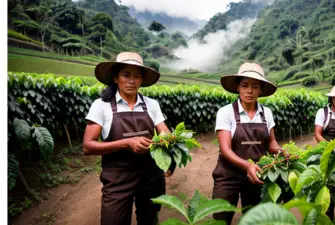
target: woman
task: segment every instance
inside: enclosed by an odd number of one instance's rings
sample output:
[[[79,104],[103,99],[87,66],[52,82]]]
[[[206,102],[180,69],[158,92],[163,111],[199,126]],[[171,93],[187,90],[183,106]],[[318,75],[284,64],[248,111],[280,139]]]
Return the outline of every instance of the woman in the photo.
[[[157,223],[157,215],[160,209],[160,205],[152,203],[150,199],[165,194],[165,179],[163,171],[157,166],[149,153],[149,147],[155,129],[159,132],[169,132],[158,102],[150,98],[142,96],[137,90],[141,87],[145,87],[155,84],[161,75],[152,69],[144,66],[141,56],[132,52],[124,52],[117,55],[116,62],[103,62],[97,65],[95,69],[96,78],[103,84],[109,85],[100,98],[94,101],[86,118],[88,122],[84,135],[83,146],[84,153],[90,155],[102,155],[102,170],[100,178],[103,185],[102,194],[101,224],[120,225],[131,225],[131,220],[133,203],[135,199],[137,221],[139,225],[149,225]],[[101,134],[103,142],[98,141]]]
[[[331,90],[331,92],[327,93],[326,96],[328,96],[328,102],[329,104],[323,108],[319,109],[316,115],[315,122],[315,128],[314,135],[317,142],[326,141],[330,141],[334,139],[335,137],[335,85]]]
[[[317,142],[326,141],[330,141],[334,139],[335,137],[335,85],[328,94],[327,92],[326,96],[328,96],[328,105],[323,108],[319,109],[316,115],[315,122],[314,136],[317,141]],[[334,218],[334,204],[332,200],[332,198],[330,204],[326,214],[332,221]],[[332,192],[335,190],[331,190]]]
[[[239,94],[238,100],[219,109],[216,119],[216,130],[219,142],[220,150],[217,165],[212,175],[214,180],[214,184],[212,197],[225,199],[233,205],[237,206],[240,193],[241,195],[242,208],[249,205],[254,206],[260,202],[261,185],[263,182],[258,178],[256,172],[263,172],[258,166],[247,161],[249,158],[255,162],[268,152],[276,154],[283,151],[275,139],[274,127],[275,125],[272,113],[270,109],[261,105],[257,102],[258,98],[272,95],[277,89],[275,85],[265,79],[263,70],[260,65],[253,63],[245,63],[240,66],[238,73],[234,75],[223,76],[221,79],[221,84],[225,90],[229,92]],[[233,212],[223,212],[214,214],[215,220],[224,220],[230,225],[234,214]]]

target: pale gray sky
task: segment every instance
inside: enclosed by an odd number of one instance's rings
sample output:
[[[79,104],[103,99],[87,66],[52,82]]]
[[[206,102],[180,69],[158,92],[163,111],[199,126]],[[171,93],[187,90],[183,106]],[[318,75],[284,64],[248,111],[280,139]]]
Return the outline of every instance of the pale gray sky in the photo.
[[[181,17],[186,17],[190,19],[203,19],[208,20],[217,13],[226,11],[226,6],[231,2],[238,2],[242,0],[122,0],[122,4],[128,6],[134,6],[137,11],[147,11],[159,13],[164,12],[168,15],[172,16]],[[261,1],[257,0],[255,1]]]

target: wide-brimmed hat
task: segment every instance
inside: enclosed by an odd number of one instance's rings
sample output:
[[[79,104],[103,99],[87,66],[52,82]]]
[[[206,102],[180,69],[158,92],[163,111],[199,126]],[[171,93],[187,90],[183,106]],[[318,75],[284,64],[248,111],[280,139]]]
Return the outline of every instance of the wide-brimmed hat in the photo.
[[[160,73],[149,67],[143,65],[143,61],[142,57],[138,54],[134,52],[122,52],[117,55],[116,60],[117,61],[106,62],[102,62],[97,65],[95,69],[95,75],[98,80],[102,83],[108,85],[115,82],[114,81],[114,76],[117,75],[114,70],[116,65],[122,64],[125,65],[129,65],[142,68],[144,72],[144,74],[142,74],[143,80],[141,86],[144,87],[150,86],[154,84],[158,81],[160,77]]]
[[[335,97],[335,86],[334,86],[329,93],[325,94],[327,96],[331,97]]]
[[[237,87],[237,81],[236,81],[238,77],[245,77],[254,79],[259,80],[263,82],[262,91],[259,97],[263,97],[273,95],[277,89],[276,85],[275,85],[266,79],[265,78],[264,71],[261,66],[255,63],[245,63],[240,66],[240,67],[237,74],[227,75],[221,77],[221,84],[223,88],[229,92],[238,94]]]

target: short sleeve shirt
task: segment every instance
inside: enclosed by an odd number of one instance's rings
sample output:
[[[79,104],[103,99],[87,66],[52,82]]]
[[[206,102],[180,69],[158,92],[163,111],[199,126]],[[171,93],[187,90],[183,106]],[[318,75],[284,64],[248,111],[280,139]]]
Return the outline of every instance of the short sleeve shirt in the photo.
[[[111,127],[113,119],[113,113],[110,102],[105,102],[100,98],[95,100],[91,106],[89,111],[85,119],[93,122],[99,124],[102,128],[102,138],[104,139],[108,137]],[[145,104],[146,104],[148,113],[153,122],[155,126],[162,122],[164,122],[166,118],[165,118],[157,101],[148,97],[144,96],[143,95]],[[115,96],[116,101],[117,105],[117,112],[127,112],[132,111],[129,107],[127,102],[123,99],[118,91]],[[133,111],[137,112],[143,112],[143,107],[139,104],[143,102],[139,95],[137,95],[137,100],[134,107]]]
[[[220,108],[217,113],[215,131],[223,130],[230,131],[231,133],[232,138],[236,130],[236,122],[234,113],[233,104],[229,104],[225,106]],[[251,120],[247,113],[243,108],[241,104],[240,99],[238,99],[238,104],[241,123],[262,123],[262,121],[260,113],[262,109],[259,103],[257,101],[257,110],[255,115],[253,119]],[[264,110],[264,115],[267,122],[267,127],[270,134],[271,127],[272,129],[275,125],[275,124],[272,112],[268,107],[263,106]]]
[[[328,111],[327,122],[326,120],[324,124],[324,120],[325,118],[324,115],[324,108],[322,108],[318,110],[315,118],[315,123],[313,124],[318,125],[324,128],[324,129],[328,126],[330,119],[331,117],[331,119],[335,119],[335,112],[333,112],[330,108],[328,104],[327,108],[328,106]],[[332,114],[331,115],[331,116],[328,115]]]

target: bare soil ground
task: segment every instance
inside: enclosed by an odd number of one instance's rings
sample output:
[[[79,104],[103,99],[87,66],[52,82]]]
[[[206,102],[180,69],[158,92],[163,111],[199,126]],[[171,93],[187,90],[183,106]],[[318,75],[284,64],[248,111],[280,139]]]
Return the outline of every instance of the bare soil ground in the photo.
[[[95,172],[90,172],[77,183],[73,185],[69,184],[64,184],[49,190],[51,197],[47,200],[27,210],[13,220],[11,224],[20,225],[26,225],[30,224],[39,225],[45,225],[49,224],[58,225],[76,224],[87,225],[96,225],[100,224],[101,184],[99,178],[99,174]],[[184,168],[177,168],[173,176],[166,179],[167,187],[167,194],[178,196],[180,193],[184,193],[187,197],[191,197],[194,193],[197,190],[210,199],[213,187],[212,172],[216,164],[219,148],[211,142],[216,138],[214,134],[204,134],[197,137],[198,141],[202,144],[203,148],[192,152],[193,161]],[[159,217],[160,223],[171,217],[178,218],[182,218],[177,212],[163,207]],[[306,136],[295,138],[294,140],[299,147],[307,144],[316,145],[313,135],[304,135]],[[237,224],[240,214],[235,214],[233,220],[233,224]],[[136,217],[133,209],[132,225],[136,225]],[[283,145],[288,140],[279,142]]]

